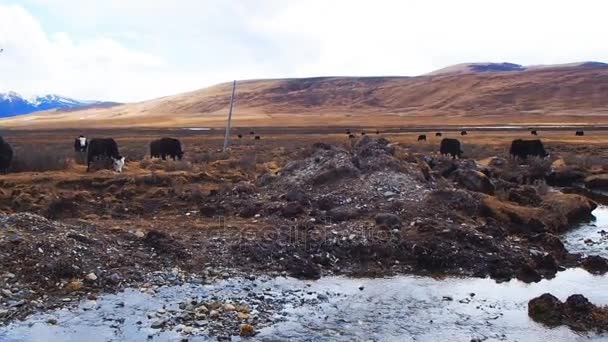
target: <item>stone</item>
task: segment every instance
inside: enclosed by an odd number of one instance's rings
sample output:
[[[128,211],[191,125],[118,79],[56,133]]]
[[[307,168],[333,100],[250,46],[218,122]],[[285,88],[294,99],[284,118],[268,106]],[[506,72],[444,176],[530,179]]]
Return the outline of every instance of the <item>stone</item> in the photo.
[[[96,274],[94,273],[91,273],[87,274],[85,278],[90,281],[96,281],[98,278]]]
[[[160,329],[164,327],[166,323],[167,322],[163,319],[159,319],[152,322],[151,327],[151,328],[156,329]]]
[[[226,303],[228,304],[224,304],[222,308],[224,312],[231,312],[236,311],[236,307],[232,304]]]
[[[335,208],[328,211],[327,215],[331,222],[341,222],[350,220],[358,218],[360,216],[360,212],[358,209],[348,206],[340,206],[342,207]]]
[[[54,325],[58,324],[58,320],[56,318],[52,317],[51,317],[49,318],[48,318],[46,322],[50,325]]]
[[[460,169],[454,172],[455,180],[462,186],[467,189],[472,191],[484,193],[489,195],[493,195],[495,191],[495,186],[488,177],[484,174],[478,171],[474,170],[462,170]]]
[[[215,310],[211,310],[209,314],[209,317],[214,319],[219,317],[219,311]]]
[[[140,239],[145,237],[145,233],[141,230],[137,230],[134,234],[137,238],[141,238]]]
[[[245,337],[249,337],[254,335],[255,333],[255,329],[252,325],[246,324],[242,324],[239,329],[240,333],[241,336]]]
[[[282,216],[286,218],[293,218],[298,216],[303,213],[304,213],[304,207],[299,203],[295,202],[291,202],[286,204],[286,205],[282,207],[281,212]]]
[[[539,297],[532,299],[528,304],[528,314],[533,320],[552,326],[556,326],[560,324],[563,316],[563,312],[562,303],[554,296],[548,293],[545,293]]]
[[[375,216],[375,221],[377,225],[384,226],[390,228],[398,227],[401,226],[401,220],[398,215],[393,214],[389,213],[380,213]]]
[[[121,279],[121,276],[115,272],[108,277],[108,281],[114,284],[116,284],[120,283]]]
[[[256,188],[254,184],[244,181],[237,183],[233,189],[234,193],[245,194],[250,194],[255,193],[257,189]]]
[[[290,202],[302,202],[304,201],[306,196],[304,192],[299,189],[292,189],[285,194],[285,199]]]
[[[586,187],[590,189],[608,189],[608,174],[598,174],[600,175],[595,175],[585,178],[584,182]]]

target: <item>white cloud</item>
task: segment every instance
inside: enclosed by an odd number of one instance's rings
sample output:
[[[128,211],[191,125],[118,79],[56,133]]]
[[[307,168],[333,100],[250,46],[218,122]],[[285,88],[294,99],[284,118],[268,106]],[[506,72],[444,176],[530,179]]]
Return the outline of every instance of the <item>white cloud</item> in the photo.
[[[119,100],[139,100],[181,92],[233,79],[330,75],[417,75],[457,63],[481,61],[510,62],[525,64],[544,64],[591,60],[608,61],[608,45],[602,43],[608,32],[603,16],[608,12],[608,2],[588,0],[554,0],[494,2],[478,0],[331,0],[128,0],[85,1],[79,0],[20,0],[20,5],[0,5],[0,46],[6,49],[0,57],[0,89],[34,93],[52,92],[80,98]]]

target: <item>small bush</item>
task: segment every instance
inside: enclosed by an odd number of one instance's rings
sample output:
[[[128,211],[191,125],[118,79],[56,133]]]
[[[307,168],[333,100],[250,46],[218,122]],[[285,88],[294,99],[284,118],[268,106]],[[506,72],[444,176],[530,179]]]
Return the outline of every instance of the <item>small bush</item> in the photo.
[[[56,171],[66,170],[70,168],[70,159],[62,151],[48,147],[47,148],[40,146],[23,146],[15,150],[9,171],[10,172],[33,172]]]

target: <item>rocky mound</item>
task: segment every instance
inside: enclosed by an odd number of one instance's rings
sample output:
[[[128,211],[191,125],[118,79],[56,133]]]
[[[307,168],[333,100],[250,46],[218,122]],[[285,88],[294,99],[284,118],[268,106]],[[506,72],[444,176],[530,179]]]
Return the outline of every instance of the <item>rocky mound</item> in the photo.
[[[0,300],[0,321],[24,315],[37,308],[52,307],[60,302],[69,303],[87,295],[101,290],[110,291],[142,281],[149,272],[172,268],[176,259],[184,259],[187,254],[184,249],[169,236],[159,232],[150,232],[146,234],[131,234],[118,230],[114,233],[102,232],[90,224],[70,225],[52,221],[38,215],[27,213],[20,213],[9,215],[0,214],[0,289],[2,293]],[[55,303],[44,300],[49,296],[55,296]]]
[[[562,302],[553,295],[546,293],[539,297],[532,299],[528,304],[528,315],[536,321],[549,326],[555,326],[566,325],[575,330],[582,331],[586,331],[593,330],[599,333],[608,331],[608,307],[599,307],[589,302],[589,300],[582,295],[578,294],[573,295],[567,298],[566,302]]]

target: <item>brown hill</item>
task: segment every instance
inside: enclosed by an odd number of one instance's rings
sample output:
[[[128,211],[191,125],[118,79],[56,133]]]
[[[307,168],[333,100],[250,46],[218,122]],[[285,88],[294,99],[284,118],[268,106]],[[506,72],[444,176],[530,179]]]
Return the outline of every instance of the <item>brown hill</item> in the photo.
[[[378,127],[407,125],[516,124],[608,124],[608,67],[586,66],[529,69],[524,71],[443,74],[414,77],[329,77],[294,79],[251,80],[238,82],[234,115],[234,126],[319,126],[338,125]],[[25,128],[112,127],[216,127],[224,125],[229,103],[231,83],[225,83],[196,91],[142,102],[105,108],[93,108],[69,112],[49,111],[1,120],[2,127]]]

